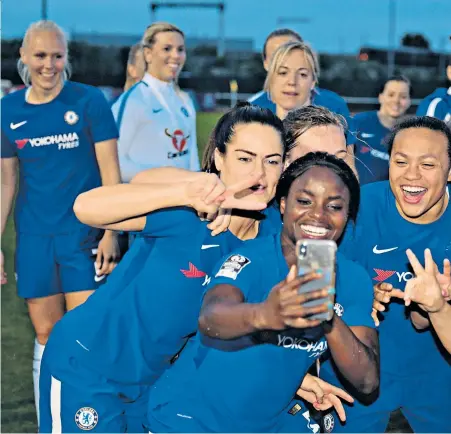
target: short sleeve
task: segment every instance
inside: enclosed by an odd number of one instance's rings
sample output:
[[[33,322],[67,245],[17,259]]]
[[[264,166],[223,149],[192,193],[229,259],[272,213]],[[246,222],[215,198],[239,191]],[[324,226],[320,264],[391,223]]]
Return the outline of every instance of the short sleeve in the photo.
[[[226,256],[214,267],[211,280],[206,292],[217,285],[224,284],[232,285],[240,289],[244,296],[245,301],[249,301],[249,297],[253,287],[260,285],[260,268],[258,265],[256,255],[250,255],[246,252],[237,251]]]
[[[155,211],[146,215],[146,222],[145,226],[141,232],[142,235],[150,237],[179,237],[181,236],[188,237],[198,232],[203,224],[193,209],[184,207],[174,207]]]
[[[7,136],[3,129],[1,129],[1,158],[12,158],[17,156],[16,148],[13,145]]]
[[[373,284],[367,272],[359,265],[347,260],[344,264],[340,264],[337,289],[338,294],[342,293],[343,297],[337,298],[338,307],[336,303],[335,310],[336,314],[340,316],[341,312],[343,321],[350,327],[357,326],[363,326],[375,328],[374,322],[371,316],[373,300]]]
[[[88,103],[87,112],[87,120],[89,127],[91,136],[94,142],[95,143],[118,138],[118,133],[115,121],[110,107],[103,94],[98,89],[94,89]]]

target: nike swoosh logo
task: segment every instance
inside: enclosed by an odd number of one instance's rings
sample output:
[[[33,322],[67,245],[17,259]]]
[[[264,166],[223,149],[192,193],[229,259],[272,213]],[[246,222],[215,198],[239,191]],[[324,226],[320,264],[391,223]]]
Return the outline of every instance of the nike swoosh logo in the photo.
[[[376,254],[381,254],[396,250],[399,247],[395,247],[386,249],[378,249],[376,244],[373,248],[373,253]]]
[[[366,133],[362,133],[361,136],[363,138],[370,138],[374,137],[374,134]]]
[[[152,110],[155,114],[160,112],[164,109],[161,108],[159,109],[154,109]]]
[[[220,247],[220,245],[202,245],[201,248],[201,250],[204,250],[216,247]]]
[[[106,276],[107,275],[103,275],[99,276],[96,274],[94,277],[95,282],[99,282],[103,280]]]
[[[10,128],[13,130],[14,130],[22,126],[27,123],[27,121],[23,121],[15,124],[11,122],[10,124]]]

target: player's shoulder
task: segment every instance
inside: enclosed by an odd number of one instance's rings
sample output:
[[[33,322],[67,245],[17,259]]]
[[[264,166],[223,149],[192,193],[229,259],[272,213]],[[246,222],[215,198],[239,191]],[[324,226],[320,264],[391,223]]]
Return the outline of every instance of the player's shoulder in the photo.
[[[347,110],[347,104],[344,98],[335,92],[327,89],[321,88],[316,88],[317,96],[316,94],[315,100],[321,102],[327,102],[331,105],[338,108],[346,108]]]
[[[229,256],[238,255],[244,256],[246,258],[251,261],[258,262],[261,258],[265,258],[269,255],[273,255],[275,251],[275,247],[277,244],[277,238],[280,237],[280,232],[276,233],[267,235],[243,242],[240,246],[233,251]]]
[[[1,98],[1,102],[3,110],[2,116],[2,118],[6,111],[5,108],[8,108],[8,110],[13,107],[17,105],[23,104],[25,101],[25,96],[27,89],[28,88],[23,88],[21,89],[8,94]]]
[[[371,122],[377,119],[377,111],[368,111],[364,112],[361,112],[354,115],[353,117],[355,124],[360,124],[368,122]]]
[[[390,184],[388,180],[384,180],[367,184],[361,187],[360,211],[359,215],[370,215],[380,214],[381,212],[385,212],[389,204],[389,198],[392,193],[391,192]]]
[[[347,258],[342,252],[338,251],[337,254],[337,269],[341,279],[349,281],[356,281],[360,279],[368,280],[369,276],[364,267],[358,263]]]

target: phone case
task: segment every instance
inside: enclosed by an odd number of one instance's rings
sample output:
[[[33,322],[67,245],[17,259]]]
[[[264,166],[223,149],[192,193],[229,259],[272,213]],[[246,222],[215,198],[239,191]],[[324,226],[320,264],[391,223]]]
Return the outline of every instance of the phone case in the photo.
[[[299,289],[299,293],[305,293],[328,287],[335,287],[335,266],[337,246],[335,242],[331,240],[322,240],[302,239],[297,242],[298,272],[299,275],[304,275],[312,271],[322,269],[322,278],[312,281],[302,285]],[[333,312],[334,294],[323,299],[313,300],[304,304],[307,306],[316,306],[322,304],[326,301],[330,301],[332,305],[331,309],[327,312],[314,315],[309,318],[314,319],[319,319],[325,321],[331,320],[333,316]]]

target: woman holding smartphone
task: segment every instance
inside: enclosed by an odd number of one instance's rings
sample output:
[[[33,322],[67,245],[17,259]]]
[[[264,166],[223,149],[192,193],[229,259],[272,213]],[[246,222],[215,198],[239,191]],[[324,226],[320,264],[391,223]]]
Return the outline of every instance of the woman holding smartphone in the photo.
[[[359,266],[338,254],[336,272],[336,304],[329,302],[335,288],[327,287],[300,295],[299,287],[321,277],[321,269],[297,277],[296,242],[298,238],[338,240],[349,218],[355,219],[359,204],[359,184],[351,169],[343,161],[324,153],[312,153],[292,163],[283,174],[276,193],[283,219],[283,228],[277,234],[248,242],[225,257],[216,267],[204,298],[199,321],[199,333],[188,345],[176,364],[151,388],[148,417],[148,429],[152,432],[300,432],[304,423],[306,432],[310,422],[293,398],[309,367],[328,349],[342,375],[361,392],[367,394],[377,389],[379,382],[378,338],[370,314],[372,302],[372,284],[366,272]],[[331,321],[323,324],[310,316],[331,311],[335,306],[335,313]],[[316,307],[305,305],[309,301],[323,299]],[[318,327],[317,333],[307,329]]]

